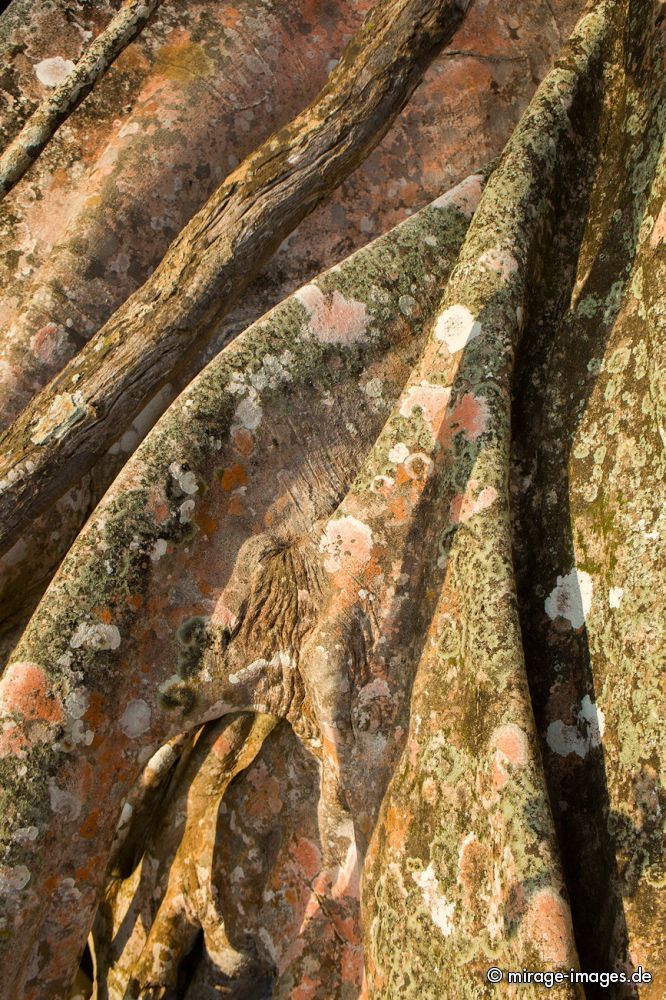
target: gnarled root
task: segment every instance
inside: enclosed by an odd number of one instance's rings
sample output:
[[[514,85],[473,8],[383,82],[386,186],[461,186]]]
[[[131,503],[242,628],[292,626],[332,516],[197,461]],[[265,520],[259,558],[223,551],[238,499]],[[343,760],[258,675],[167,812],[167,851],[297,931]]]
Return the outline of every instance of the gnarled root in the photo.
[[[252,762],[277,720],[273,716],[239,713],[207,725],[199,733],[190,754],[183,757],[166,793],[154,790],[160,784],[154,774],[144,775],[142,781],[150,790],[141,803],[140,814],[147,818],[150,812],[145,804],[157,796],[167,800],[138,867],[125,879],[112,882],[97,917],[92,935],[96,961],[96,999],[123,997],[165,999],[175,995],[182,963],[202,932],[205,956],[196,978],[204,985],[216,978],[247,979],[248,960],[233,949],[227,940],[211,877],[220,803],[231,780]],[[116,871],[132,854],[132,836],[127,837],[116,857]],[[176,752],[173,742],[161,753],[164,760]]]

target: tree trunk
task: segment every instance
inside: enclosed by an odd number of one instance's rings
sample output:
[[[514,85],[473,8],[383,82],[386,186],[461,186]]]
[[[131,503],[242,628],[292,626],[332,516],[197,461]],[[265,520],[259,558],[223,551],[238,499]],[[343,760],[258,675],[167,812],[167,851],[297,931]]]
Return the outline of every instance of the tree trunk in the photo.
[[[90,470],[99,454],[114,443],[119,431],[175,373],[211,333],[214,323],[229,309],[282,240],[377,145],[418,84],[429,63],[460,24],[470,0],[380,0],[348,47],[316,101],[285,128],[270,138],[232,173],[180,234],[149,281],[127,301],[52,383],[26,408],[0,440],[0,554],[12,546],[17,534]]]
[[[0,423],[4,428],[48,380],[54,376],[159,262],[176,232],[211,194],[223,173],[221,164],[233,164],[301,108],[325,82],[330,60],[358,28],[362,11],[335,0],[335,17],[322,21],[304,0],[293,5],[242,2],[232,30],[224,4],[211,8],[206,0],[193,0],[185,8],[166,7],[123,54],[68,123],[66,139],[57,134],[39,161],[5,202],[0,213],[0,277],[6,290],[0,305]],[[391,131],[361,167],[288,238],[214,334],[211,343],[147,404],[83,479],[18,536],[0,563],[0,664],[4,664],[56,568],[92,510],[136,446],[191,377],[235,335],[309,279],[397,223],[498,154],[572,24],[571,0],[560,0],[550,9],[544,1],[521,12],[486,0],[473,6],[451,49],[441,54]],[[0,39],[25,101],[35,83],[33,64],[54,53],[50,41],[55,35],[63,58],[79,58],[82,30],[101,31],[111,15],[103,3],[80,12],[73,26],[61,13],[16,0],[0,24]],[[14,95],[0,90],[0,130],[7,101],[6,125],[18,128],[27,110],[17,105]],[[42,208],[49,205],[46,228]]]
[[[663,589],[663,365],[664,207],[663,38],[658,4],[603,0],[587,10],[491,172],[474,174],[396,228],[296,292],[230,343],[184,390],[128,461],[70,550],[23,633],[0,683],[4,918],[0,968],[8,999],[67,996],[88,932],[96,997],[439,997],[489,997],[523,969],[563,973],[550,995],[581,996],[571,971],[616,973],[609,990],[598,977],[584,986],[587,996],[654,997],[663,995],[662,799],[659,670],[666,642],[658,601]],[[519,985],[526,997],[542,996],[542,982]],[[504,977],[498,988],[486,979],[491,965]]]
[[[88,94],[127,44],[143,27],[158,6],[159,0],[128,0],[124,7],[84,54],[79,62],[69,70],[64,78],[58,82],[54,93],[41,104],[24,125],[20,132],[0,157],[0,200],[7,194],[40,155],[57,130]],[[61,57],[41,65],[47,80],[60,75],[62,64],[67,65]]]

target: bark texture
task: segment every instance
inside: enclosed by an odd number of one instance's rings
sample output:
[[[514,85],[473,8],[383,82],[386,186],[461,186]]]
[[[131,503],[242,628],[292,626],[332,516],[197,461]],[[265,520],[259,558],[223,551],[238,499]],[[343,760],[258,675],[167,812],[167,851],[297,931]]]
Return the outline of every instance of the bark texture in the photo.
[[[235,7],[194,0],[185,7],[168,5],[127,48],[24,179],[0,207],[0,274],[5,292],[0,303],[0,418],[4,427],[149,275],[183,224],[209,196],[225,174],[264,137],[289,120],[324,83],[331,61],[358,27],[364,6],[336,0],[335,16],[324,18],[305,3],[287,5],[246,1]],[[132,451],[183,386],[223,344],[307,280],[430,201],[501,151],[523,108],[573,22],[571,0],[540,2],[477,0],[448,49],[437,58],[414,97],[380,145],[348,179],[286,239],[228,317],[217,325],[211,344],[164,387],[130,424],[119,427],[117,439],[93,470],[13,540],[13,547],[0,560],[0,660],[4,663],[56,567],[98,501]],[[69,21],[59,6],[15,0],[0,22],[0,39],[13,73],[0,78],[0,131],[9,137],[45,90],[35,73],[42,60],[55,56],[75,60],[90,32],[102,30],[114,12],[104,4],[78,5]]]
[[[98,455],[113,443],[121,423],[132,419],[208,337],[216,321],[227,312],[281,241],[378,143],[419,82],[428,64],[460,24],[470,0],[380,0],[344,53],[315,103],[272,137],[235,170],[181,232],[150,279],[117,312],[52,383],[25,409],[0,440],[0,554],[12,546],[15,536],[91,469]]]
[[[16,137],[0,156],[0,200],[7,194],[40,155],[57,130],[88,94],[124,48],[144,26],[159,4],[159,0],[128,0],[118,14],[90,46],[76,65],[70,66],[60,57],[40,63],[41,78],[49,85],[55,85],[55,91],[33,113]],[[64,70],[66,75],[56,83]]]
[[[663,995],[663,725],[663,533],[664,207],[663,24],[660,3],[606,0],[590,8],[533,99],[490,177],[476,173],[376,242],[297,291],[227,346],[178,397],[127,463],[75,542],[23,634],[0,683],[4,930],[0,950],[9,998],[66,996],[90,927],[97,996],[189,997],[491,997],[486,968],[615,971],[628,979],[609,990],[591,984],[587,995],[653,998]],[[548,993],[562,998],[582,995],[566,981]],[[654,979],[638,986],[628,978],[641,965]],[[536,999],[544,987],[533,983],[516,989]]]

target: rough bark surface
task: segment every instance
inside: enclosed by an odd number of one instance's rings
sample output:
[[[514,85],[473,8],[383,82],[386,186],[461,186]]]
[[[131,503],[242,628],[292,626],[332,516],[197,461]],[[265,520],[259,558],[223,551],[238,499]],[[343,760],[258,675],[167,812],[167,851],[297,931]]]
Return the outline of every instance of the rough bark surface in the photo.
[[[181,232],[150,279],[114,315],[77,356],[29,405],[0,439],[0,554],[12,546],[15,536],[91,469],[100,453],[113,444],[121,424],[133,418],[210,335],[215,322],[228,311],[281,241],[380,141],[420,80],[429,63],[459,25],[471,0],[380,0],[344,53],[315,102],[240,164]]]
[[[0,273],[5,291],[0,306],[0,415],[5,426],[149,275],[178,231],[233,166],[262,139],[291,118],[323,84],[332,60],[352,35],[366,6],[337,0],[329,18],[307,4],[243,3],[237,7],[194,0],[185,7],[166,5],[115,63],[38,161],[0,208]],[[477,0],[450,47],[437,58],[397,123],[363,165],[278,248],[274,257],[225,321],[218,325],[209,348],[160,391],[130,424],[121,426],[111,450],[97,459],[94,469],[19,536],[0,561],[0,658],[3,664],[56,567],[93,508],[130,454],[181,388],[224,343],[307,280],[430,201],[501,151],[523,108],[573,23],[571,0],[540,2]],[[0,22],[0,39],[12,68],[0,81],[0,129],[17,128],[45,89],[35,73],[44,58],[77,59],[89,34],[101,30],[114,13],[103,4],[73,6],[69,21],[60,6],[15,0]]]
[[[391,232],[300,289],[234,340],[188,385],[131,457],[73,545],[11,656],[0,685],[4,923],[0,954],[9,998],[66,996],[89,930],[97,997],[362,997],[491,997],[486,968],[652,972],[650,984],[586,987],[586,995],[651,998],[663,996],[663,710],[663,548],[664,188],[663,16],[660,3],[608,0],[591,6],[525,113],[493,172],[472,175]],[[572,998],[582,991],[566,981],[548,994]],[[544,987],[531,983],[515,990],[536,999]]]
[[[131,39],[142,29],[159,4],[159,0],[128,0],[119,13],[90,46],[76,65],[71,66],[60,57],[42,62],[38,70],[42,80],[57,89],[33,113],[16,137],[0,156],[0,200],[4,197],[32,165],[61,125],[84,99]],[[64,70],[66,76],[59,80]]]

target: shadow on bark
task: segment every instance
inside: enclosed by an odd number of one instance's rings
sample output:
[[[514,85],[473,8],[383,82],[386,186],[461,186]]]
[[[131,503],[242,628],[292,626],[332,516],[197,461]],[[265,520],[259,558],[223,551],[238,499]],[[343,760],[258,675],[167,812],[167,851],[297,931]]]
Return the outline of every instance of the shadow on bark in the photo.
[[[571,458],[581,420],[589,410],[599,370],[632,273],[647,200],[633,197],[626,168],[632,139],[622,128],[625,92],[614,111],[610,142],[606,135],[601,172],[595,180],[593,161],[584,172],[577,166],[584,185],[563,184],[541,284],[533,291],[533,311],[519,360],[513,398],[512,483],[514,560],[516,564],[521,622],[529,683],[572,913],[582,971],[617,970],[633,972],[623,898],[634,894],[645,858],[645,833],[611,808],[604,750],[592,727],[598,724],[577,710],[585,698],[596,706],[595,667],[586,625],[573,629],[563,616],[547,617],[543,602],[557,579],[576,567],[575,511],[571,499],[582,476],[572,483]],[[630,53],[648,52],[635,38],[648,35],[648,4],[628,18],[623,41],[626,69],[631,72]],[[549,745],[546,732],[555,719],[578,728],[578,750],[566,752]],[[618,865],[622,841],[633,845],[629,852],[638,867],[629,877]],[[589,123],[589,133],[597,133],[598,121],[587,104],[578,109],[580,120]],[[580,306],[595,299],[606,304],[602,321]],[[583,243],[597,251],[586,275],[580,253]],[[659,102],[655,99],[643,136],[656,126]],[[588,983],[587,997],[609,996],[609,990]],[[619,985],[610,995],[630,996]],[[574,284],[577,270],[583,271],[584,280]],[[638,63],[632,70],[645,77]],[[603,200],[612,192],[613,205]]]

